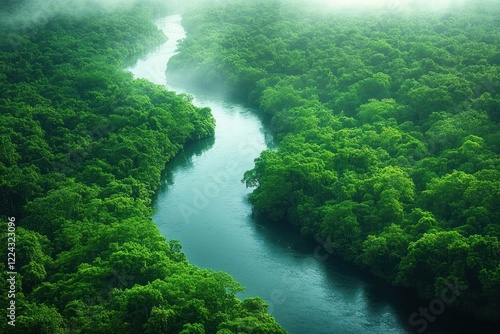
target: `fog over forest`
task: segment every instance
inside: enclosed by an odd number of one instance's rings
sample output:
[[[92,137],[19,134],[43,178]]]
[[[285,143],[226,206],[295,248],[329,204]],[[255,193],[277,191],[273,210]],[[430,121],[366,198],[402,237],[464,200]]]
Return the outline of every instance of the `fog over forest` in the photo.
[[[304,1],[304,3],[318,3],[334,7],[366,7],[379,9],[380,8],[390,9],[393,8],[424,8],[443,9],[462,4],[468,0],[440,0],[436,1],[428,0],[313,0],[311,1]]]
[[[165,4],[171,8],[198,6],[209,4],[216,6],[232,2],[228,0],[186,0],[178,3],[169,1],[155,0],[109,0],[105,1],[95,0],[23,0],[18,1],[6,0],[0,7],[0,16],[2,16],[1,24],[13,25],[19,28],[24,28],[46,23],[48,19],[58,14],[84,15],[94,10],[101,10],[110,11],[129,8],[136,3]],[[478,1],[476,0],[443,0],[439,1],[427,0],[288,0],[283,2],[295,5],[299,4],[310,10],[341,12],[354,13],[359,12],[369,15],[408,15],[425,10],[445,12],[452,7],[459,7],[468,1]],[[9,11],[3,11],[4,6]]]
[[[96,0],[23,0],[18,1],[6,0],[4,4],[0,4],[0,14],[3,14],[1,22],[3,24],[15,25],[22,28],[28,25],[37,25],[46,23],[51,18],[55,15],[60,14],[80,15],[85,14],[95,9],[109,11],[119,9],[125,9],[143,0],[108,0],[104,1]]]

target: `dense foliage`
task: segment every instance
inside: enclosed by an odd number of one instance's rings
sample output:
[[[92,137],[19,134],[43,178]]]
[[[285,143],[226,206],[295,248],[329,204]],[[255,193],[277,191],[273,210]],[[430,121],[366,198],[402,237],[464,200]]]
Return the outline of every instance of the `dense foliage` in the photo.
[[[0,253],[3,259],[1,267],[2,291],[8,291],[7,270],[7,217],[15,217],[17,226],[15,251],[16,261],[15,327],[8,325],[5,317],[0,323],[1,333],[284,333],[282,329],[266,311],[267,306],[259,297],[239,301],[234,295],[243,288],[227,274],[198,268],[188,263],[177,240],[166,242],[152,221],[152,198],[158,187],[164,164],[188,142],[213,135],[214,121],[208,108],[193,107],[188,96],[177,95],[144,80],[136,80],[122,69],[125,60],[163,41],[165,37],[151,21],[148,11],[138,7],[132,10],[104,14],[88,10],[84,17],[58,15],[45,22],[19,30],[4,25],[0,30],[0,206],[2,245]],[[12,299],[2,292],[0,299],[4,312]]]
[[[249,198],[257,210],[275,220],[288,220],[305,234],[319,240],[330,250],[364,267],[393,284],[415,288],[423,298],[439,298],[448,284],[459,284],[467,288],[449,306],[485,319],[499,320],[500,314],[500,29],[499,1],[469,1],[462,7],[436,12],[417,11],[411,8],[392,8],[373,13],[335,12],[309,10],[291,1],[219,2],[211,7],[193,8],[183,16],[188,37],[180,46],[180,54],[169,63],[170,74],[208,86],[217,86],[255,105],[267,116],[280,141],[279,150],[264,151],[244,177],[247,186],[257,187]]]

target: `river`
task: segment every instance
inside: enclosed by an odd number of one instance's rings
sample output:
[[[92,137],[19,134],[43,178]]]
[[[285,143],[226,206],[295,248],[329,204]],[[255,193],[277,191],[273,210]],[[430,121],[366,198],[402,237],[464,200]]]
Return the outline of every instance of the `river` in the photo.
[[[185,254],[190,262],[200,267],[228,272],[247,289],[237,297],[260,296],[269,304],[269,311],[288,332],[293,334],[370,333],[412,333],[421,327],[410,326],[408,319],[422,304],[404,290],[389,287],[352,266],[329,255],[316,243],[305,239],[290,226],[270,224],[264,219],[254,219],[247,197],[250,191],[241,181],[244,171],[253,168],[253,160],[264,150],[275,145],[272,135],[253,110],[220,96],[211,96],[187,87],[176,87],[165,75],[167,61],[175,52],[177,41],[185,37],[179,14],[156,20],[157,25],[170,38],[167,42],[151,52],[128,69],[137,77],[145,78],[179,93],[188,93],[193,96],[195,105],[210,107],[216,120],[215,138],[203,140],[187,148],[168,164],[162,188],[156,200],[157,211],[153,219],[167,239],[180,239]],[[430,326],[426,333],[449,333]]]

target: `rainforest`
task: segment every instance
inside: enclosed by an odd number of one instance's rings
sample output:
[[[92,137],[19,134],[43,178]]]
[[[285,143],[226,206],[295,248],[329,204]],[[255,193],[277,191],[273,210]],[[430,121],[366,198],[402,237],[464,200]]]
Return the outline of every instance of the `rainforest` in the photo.
[[[500,66],[500,24],[496,2],[466,2],[445,12],[421,9],[393,8],[381,13],[306,10],[278,1],[232,5],[214,6],[211,11],[193,9],[183,23],[191,37],[179,45],[180,53],[170,62],[173,74],[191,77],[202,85],[215,81],[235,95],[257,106],[268,118],[279,140],[279,149],[263,152],[243,178],[247,185],[256,187],[249,199],[257,211],[277,221],[286,220],[306,235],[323,241],[335,253],[362,266],[392,284],[412,287],[424,298],[437,298],[449,282],[458,282],[468,287],[452,306],[482,318],[498,320],[500,295],[499,275],[500,163]]]
[[[316,327],[306,313],[292,316],[311,329],[296,329],[274,307],[273,299],[249,283],[250,296],[216,254],[203,262],[191,252],[189,238],[198,240],[196,224],[177,225],[188,232],[178,241],[162,229],[155,213],[162,212],[162,224],[174,226],[179,209],[191,218],[201,211],[192,198],[163,214],[162,192],[176,194],[175,182],[182,184],[182,172],[175,166],[194,165],[222,140],[217,128],[240,121],[216,110],[198,96],[224,96],[224,106],[235,101],[249,108],[259,125],[251,132],[249,123],[227,125],[228,133],[249,143],[258,131],[273,137],[274,145],[262,145],[255,151],[236,148],[243,155],[254,154],[252,165],[236,174],[235,187],[248,187],[244,200],[223,187],[203,205],[220,212],[231,211],[230,198],[236,198],[241,208],[252,208],[251,219],[241,213],[227,219],[231,225],[245,224],[278,230],[264,241],[269,244],[289,234],[327,255],[324,262],[341,261],[355,275],[365,276],[394,295],[402,291],[411,311],[401,312],[404,325],[394,325],[392,333],[428,332],[437,318],[447,318],[436,333],[458,332],[451,324],[463,319],[479,332],[497,333],[500,320],[500,4],[499,0],[459,0],[436,3],[426,0],[377,1],[227,0],[186,1],[181,4],[166,0],[111,1],[105,4],[92,0],[40,2],[29,0],[0,3],[0,165],[1,307],[5,315],[0,323],[1,333],[317,333],[333,331],[326,323]],[[158,18],[180,13],[185,36],[176,45],[176,54],[168,60],[167,82],[175,82],[176,90],[136,77],[125,69],[172,37],[154,24]],[[226,239],[200,239],[199,252],[238,240],[238,229],[228,229],[235,235]],[[233,262],[264,262],[270,253],[261,256]],[[223,168],[199,171],[214,179]],[[214,161],[231,161],[237,154],[214,156]],[[212,229],[216,224],[210,216],[197,214]],[[363,333],[388,332],[366,325]],[[193,177],[185,189],[199,187]],[[260,271],[247,275],[257,282]],[[325,284],[321,291],[327,295],[332,287]],[[233,246],[244,250],[244,240]]]

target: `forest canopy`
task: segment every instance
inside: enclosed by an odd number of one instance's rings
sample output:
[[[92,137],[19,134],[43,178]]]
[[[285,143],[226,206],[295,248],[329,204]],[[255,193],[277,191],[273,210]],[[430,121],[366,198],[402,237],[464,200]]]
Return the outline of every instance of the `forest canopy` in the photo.
[[[342,10],[322,11],[303,6],[302,1],[217,1],[208,7],[193,7],[182,16],[188,37],[179,46],[180,53],[169,61],[169,75],[207,87],[218,83],[219,88],[259,108],[280,140],[279,149],[264,151],[255,162],[255,168],[245,173],[243,181],[250,187],[256,187],[249,199],[257,211],[277,221],[286,220],[307,236],[328,242],[328,247],[337,254],[363,267],[392,284],[414,288],[422,298],[438,298],[449,281],[468,287],[449,307],[483,319],[500,320],[500,7],[498,1],[461,1],[446,10],[420,10],[402,5],[368,13]]]
[[[234,296],[244,288],[227,274],[198,268],[187,262],[178,240],[166,241],[152,221],[152,199],[159,186],[161,174],[167,162],[189,142],[214,135],[214,120],[209,109],[191,105],[189,96],[177,95],[145,80],[137,80],[123,70],[125,62],[164,41],[166,37],[153,25],[150,8],[135,6],[124,10],[106,11],[88,9],[84,15],[76,16],[58,12],[46,20],[15,28],[8,24],[0,27],[0,212],[2,247],[0,253],[2,257],[1,272],[3,291],[9,291],[7,251],[16,253],[15,299],[2,292],[0,300],[3,309],[15,302],[16,318],[12,326],[5,321],[0,322],[0,333],[11,333],[281,333],[285,332],[266,311],[267,305],[258,297],[240,300]],[[15,220],[16,230],[15,249],[7,247],[8,216]],[[19,4],[4,2],[0,10],[3,16]]]

